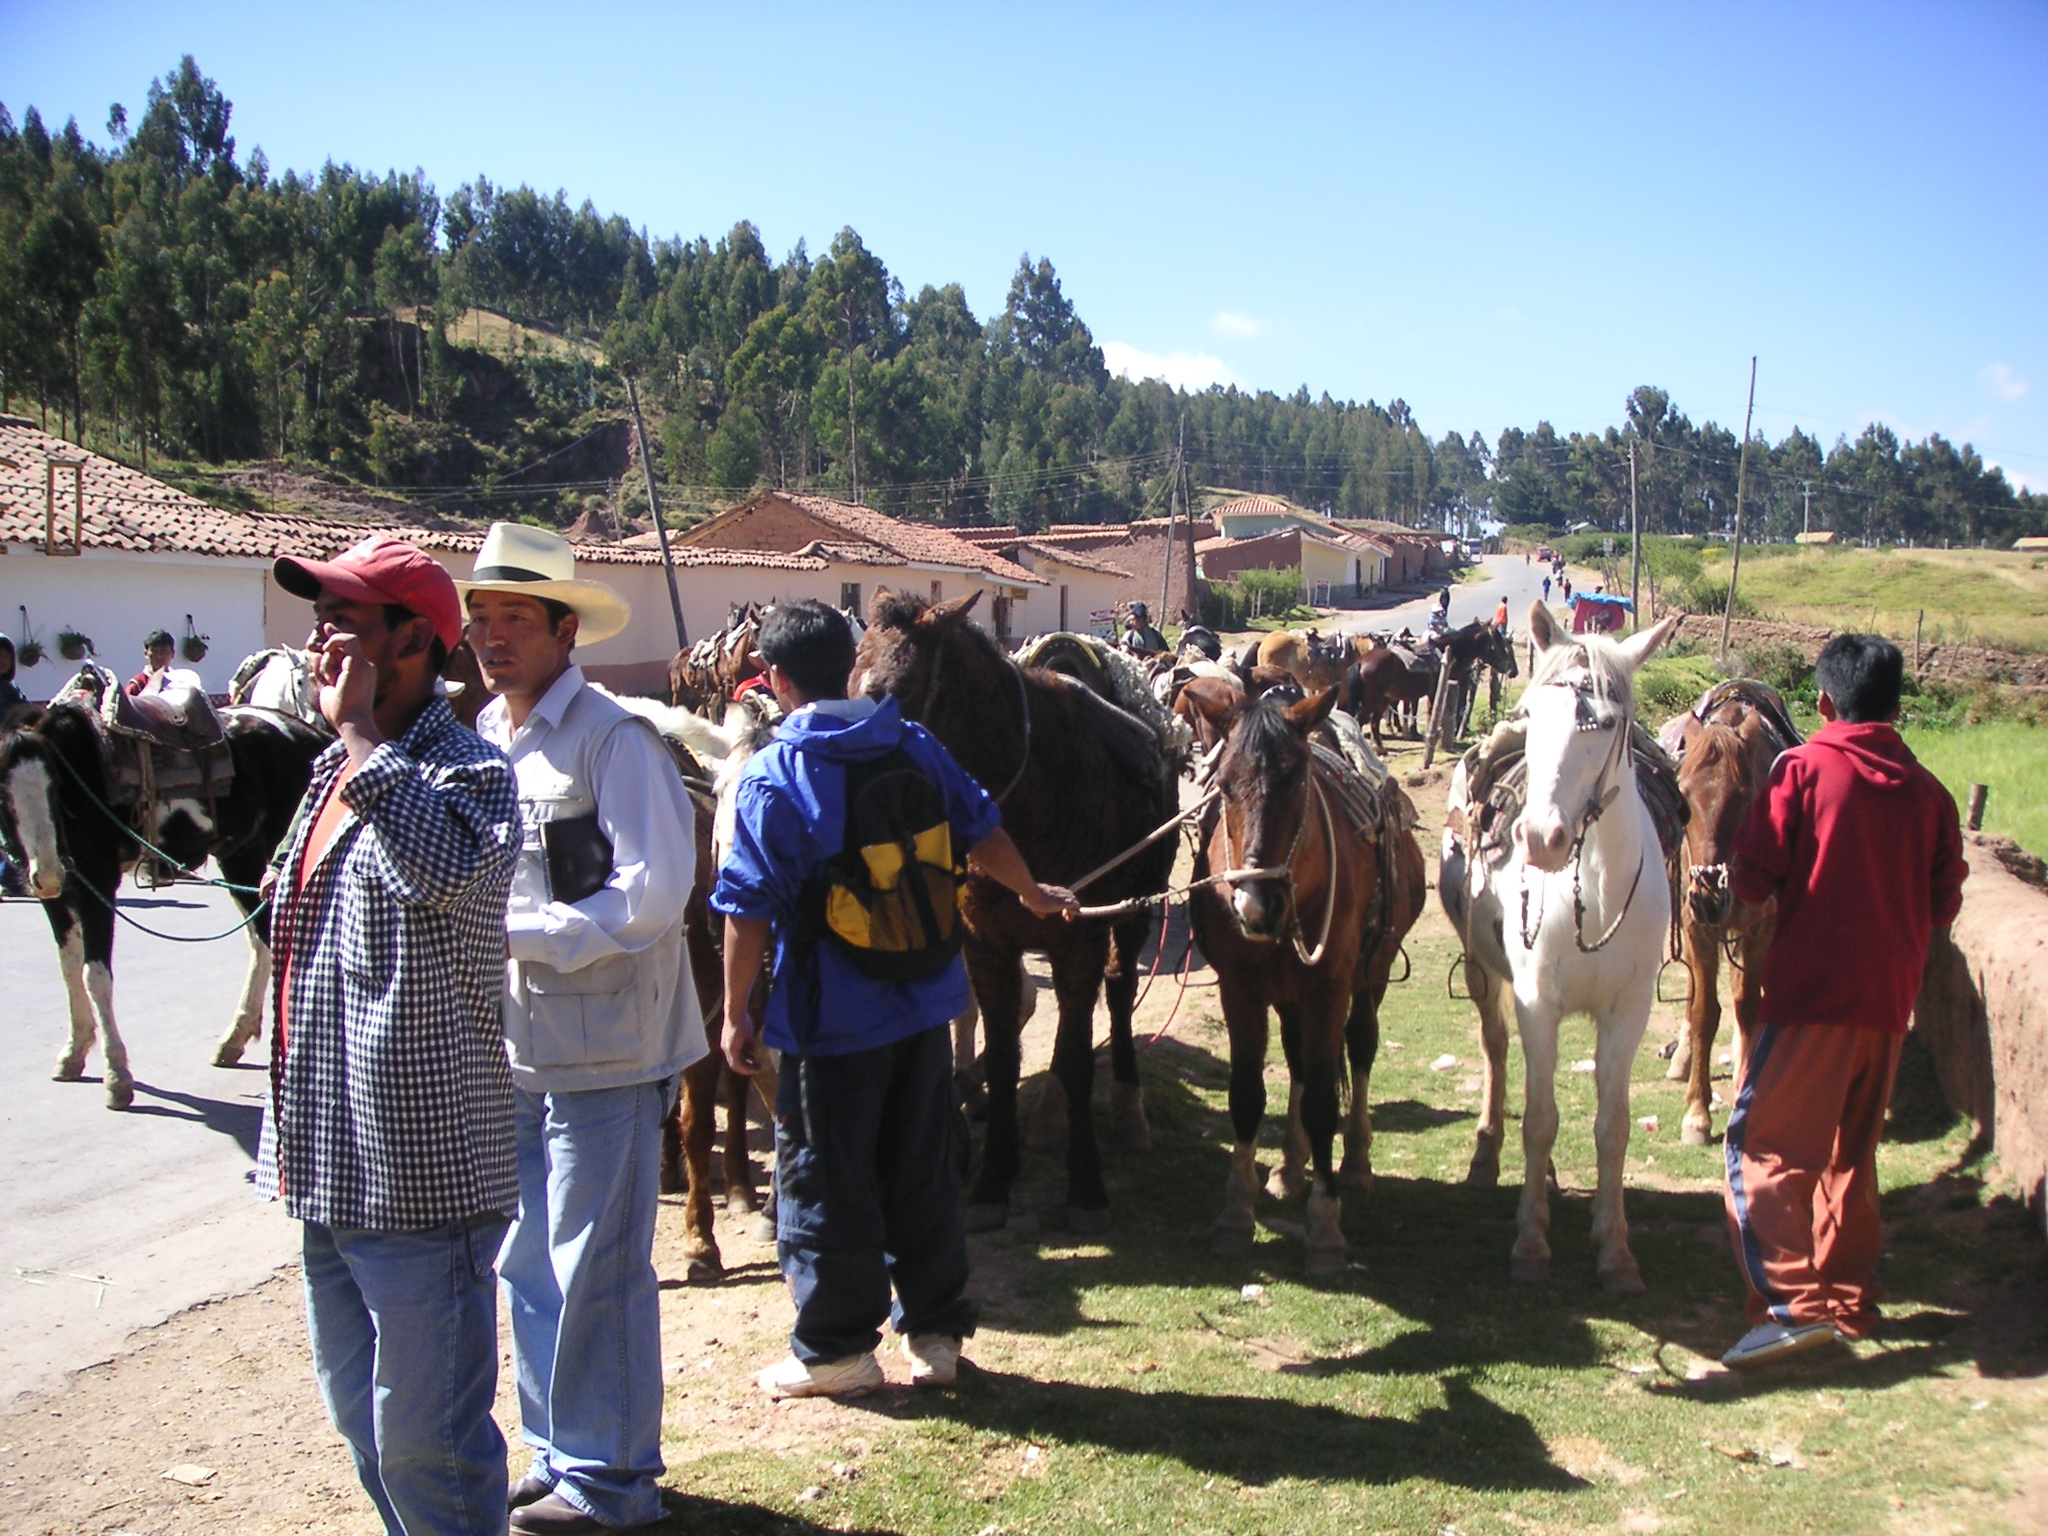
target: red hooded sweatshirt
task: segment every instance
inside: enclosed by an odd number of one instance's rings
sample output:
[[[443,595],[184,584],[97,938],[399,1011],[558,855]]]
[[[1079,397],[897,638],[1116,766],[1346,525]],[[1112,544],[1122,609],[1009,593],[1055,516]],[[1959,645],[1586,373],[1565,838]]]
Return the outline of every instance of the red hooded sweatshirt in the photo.
[[[1903,1033],[1918,993],[1932,931],[1954,921],[1966,872],[1955,802],[1943,786],[1918,763],[1891,724],[1831,722],[1805,744],[1781,755],[1736,842],[1735,894],[1750,902],[1778,898],[1776,935],[1763,965],[1761,1023],[1782,1025],[1839,1024]]]

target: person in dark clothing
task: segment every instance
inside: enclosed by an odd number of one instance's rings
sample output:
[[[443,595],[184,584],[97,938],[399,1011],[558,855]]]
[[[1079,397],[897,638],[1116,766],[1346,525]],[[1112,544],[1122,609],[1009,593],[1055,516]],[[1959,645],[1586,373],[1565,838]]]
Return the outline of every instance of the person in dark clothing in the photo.
[[[13,708],[28,701],[16,681],[17,661],[16,648],[11,638],[0,634],[0,719]]]
[[[1954,800],[1902,742],[1896,729],[1903,663],[1898,647],[1874,635],[1844,634],[1829,641],[1816,666],[1824,726],[1808,743],[1781,754],[1736,841],[1733,880],[1736,896],[1753,903],[1777,900],[1777,932],[1763,963],[1759,1027],[1746,1045],[1725,1144],[1727,1210],[1753,1328],[1722,1358],[1730,1366],[1755,1366],[1840,1339],[1866,1338],[1879,1322],[1877,1267],[1882,1245],[1875,1152],[1933,931],[1955,920],[1967,871]]]
[[[1150,657],[1166,651],[1168,646],[1163,634],[1150,622],[1148,606],[1140,601],[1131,605],[1120,643],[1124,650],[1141,657]]]
[[[895,699],[845,698],[855,647],[845,617],[820,602],[779,606],[763,624],[758,643],[771,688],[787,714],[774,742],[750,759],[737,784],[734,838],[711,901],[726,920],[724,1054],[735,1073],[757,1072],[757,1041],[747,1002],[772,945],[774,966],[762,1038],[783,1055],[776,1119],[778,1256],[797,1308],[789,1358],[758,1377],[770,1397],[857,1396],[884,1379],[874,1354],[886,1318],[901,1338],[914,1385],[947,1386],[955,1379],[962,1338],[972,1333],[979,1307],[966,1294],[968,1264],[959,1194],[965,1145],[953,1086],[949,1024],[972,1000],[958,954],[915,979],[884,981],[868,973],[834,933],[819,933],[812,907],[829,862],[843,850],[850,770],[900,751],[937,792],[949,836],[979,871],[1014,891],[1028,909],[1043,916],[1077,907],[1072,893],[1036,882],[1002,826],[996,804],[923,727],[903,719]]]

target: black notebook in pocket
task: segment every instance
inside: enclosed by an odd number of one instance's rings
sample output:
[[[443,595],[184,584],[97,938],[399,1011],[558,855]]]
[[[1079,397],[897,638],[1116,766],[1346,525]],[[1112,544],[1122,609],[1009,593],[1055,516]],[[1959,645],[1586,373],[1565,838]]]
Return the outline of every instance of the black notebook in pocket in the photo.
[[[606,886],[613,868],[613,849],[594,814],[545,822],[539,828],[552,900],[573,904],[591,896]]]

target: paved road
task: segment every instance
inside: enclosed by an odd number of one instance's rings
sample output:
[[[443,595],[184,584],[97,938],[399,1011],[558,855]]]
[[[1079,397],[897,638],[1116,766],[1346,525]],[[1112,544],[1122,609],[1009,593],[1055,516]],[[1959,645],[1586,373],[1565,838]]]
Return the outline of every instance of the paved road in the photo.
[[[1491,621],[1500,597],[1507,596],[1511,627],[1517,634],[1526,633],[1529,605],[1541,599],[1543,570],[1514,555],[1483,556],[1486,580],[1451,585],[1450,621],[1454,628],[1475,619]],[[1437,603],[1434,593],[1385,608],[1344,611],[1327,627],[1339,633],[1357,634],[1370,630],[1399,630],[1404,625],[1420,636]]]
[[[105,1109],[96,1048],[83,1083],[55,1084],[49,1074],[68,1036],[63,990],[46,919],[33,901],[0,902],[0,1067],[8,1087],[0,1115],[0,1289],[8,1325],[0,1330],[0,1403],[112,1354],[127,1334],[203,1301],[247,1289],[296,1256],[297,1229],[277,1208],[252,1201],[250,1183],[266,1078],[267,1041],[252,1050],[253,1064],[229,1071],[209,1066],[213,1046],[238,998],[249,948],[240,936],[212,944],[175,944],[120,926],[115,943],[115,1005],[137,1082],[134,1108],[120,1115]],[[121,909],[162,931],[196,935],[221,932],[240,917],[224,892],[182,886],[122,895]]]

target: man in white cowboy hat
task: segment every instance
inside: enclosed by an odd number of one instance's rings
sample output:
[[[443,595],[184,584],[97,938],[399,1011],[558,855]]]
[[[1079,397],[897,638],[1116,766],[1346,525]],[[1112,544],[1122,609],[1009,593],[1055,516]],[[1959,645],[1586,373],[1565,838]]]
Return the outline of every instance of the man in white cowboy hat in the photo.
[[[457,583],[468,613],[468,635],[492,698],[476,729],[508,754],[516,776],[525,835],[508,908],[505,1035],[515,1087],[520,1208],[500,1258],[510,1309],[524,1440],[535,1450],[531,1469],[509,1492],[513,1532],[582,1532],[647,1524],[660,1519],[662,1377],[657,1280],[652,1263],[661,1123],[674,1099],[680,1072],[708,1048],[682,934],[694,873],[693,807],[653,726],[583,678],[573,648],[615,636],[630,620],[630,605],[606,584],[576,578],[572,547],[553,531],[500,522],[489,529],[470,581]]]

